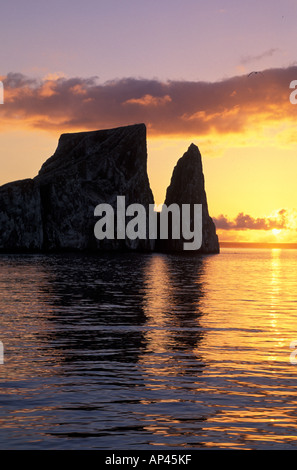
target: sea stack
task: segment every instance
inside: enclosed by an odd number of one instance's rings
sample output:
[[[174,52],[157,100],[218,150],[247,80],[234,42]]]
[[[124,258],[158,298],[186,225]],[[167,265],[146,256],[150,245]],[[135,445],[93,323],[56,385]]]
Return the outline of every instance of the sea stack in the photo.
[[[197,145],[191,144],[187,151],[178,161],[174,169],[169,187],[167,189],[165,203],[167,207],[172,204],[176,204],[181,208],[183,204],[188,204],[192,206],[195,204],[202,204],[202,245],[196,252],[208,254],[213,253],[219,253],[220,250],[218,237],[216,233],[215,225],[211,217],[209,216],[207,198],[205,190],[205,186],[201,155]],[[156,247],[158,251],[173,252],[180,252],[184,250],[183,246],[185,241],[182,237],[178,239],[158,240]],[[193,226],[193,213],[190,221]]]

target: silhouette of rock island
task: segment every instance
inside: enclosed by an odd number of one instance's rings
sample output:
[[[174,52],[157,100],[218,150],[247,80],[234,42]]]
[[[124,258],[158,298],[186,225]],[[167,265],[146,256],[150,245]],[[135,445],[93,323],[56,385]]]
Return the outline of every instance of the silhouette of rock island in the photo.
[[[181,207],[182,204],[202,204],[202,245],[199,251],[203,253],[219,253],[219,243],[214,222],[209,215],[207,200],[205,189],[204,178],[201,155],[197,146],[192,143],[185,154],[178,161],[173,171],[171,181],[166,193],[165,204],[167,206],[176,203]],[[183,251],[183,245],[185,240],[181,237],[180,239],[158,240],[155,247],[160,251]],[[193,213],[190,220],[193,227]]]
[[[125,196],[126,207],[134,202],[141,204],[148,210],[149,205],[154,203],[147,172],[147,158],[146,127],[143,123],[114,129],[64,134],[61,135],[56,152],[43,165],[35,178],[11,182],[0,187],[0,252],[44,252],[128,250],[151,251],[155,249],[159,251],[181,251],[181,244],[172,244],[173,240],[162,240],[161,244],[150,239],[122,240],[96,239],[94,232],[95,219],[94,210],[99,203],[106,203],[116,208],[117,196]],[[199,253],[219,253],[219,244],[214,225],[208,213],[200,151],[193,143],[175,167],[170,185],[167,190],[166,204],[203,203],[203,243]]]

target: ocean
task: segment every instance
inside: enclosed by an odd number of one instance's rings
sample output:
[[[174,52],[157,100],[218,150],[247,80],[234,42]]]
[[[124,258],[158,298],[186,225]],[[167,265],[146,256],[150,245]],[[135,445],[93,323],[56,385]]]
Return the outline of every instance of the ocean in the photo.
[[[4,350],[0,373],[0,449],[6,449],[151,450],[178,449],[295,449],[297,445],[297,368],[293,341],[297,341],[297,250],[236,247],[222,248],[220,255],[112,254],[0,255],[0,288],[1,340]]]

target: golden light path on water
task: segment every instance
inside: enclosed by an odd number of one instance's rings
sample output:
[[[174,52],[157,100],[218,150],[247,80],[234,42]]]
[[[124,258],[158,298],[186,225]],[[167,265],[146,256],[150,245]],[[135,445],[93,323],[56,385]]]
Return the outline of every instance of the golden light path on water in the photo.
[[[221,255],[205,257],[201,266],[197,264],[196,291],[189,282],[188,291],[179,287],[179,276],[186,276],[186,260],[183,271],[166,257],[158,256],[152,259],[147,272],[147,291],[145,299],[145,309],[151,329],[147,334],[149,354],[143,355],[142,362],[147,367],[148,381],[147,386],[151,389],[163,388],[165,376],[186,375],[190,372],[183,369],[185,363],[189,367],[189,356],[192,355],[192,372],[197,373],[195,399],[212,409],[202,425],[196,439],[205,447],[253,448],[259,440],[269,448],[269,444],[284,446],[297,442],[297,423],[295,390],[297,369],[290,361],[290,343],[297,338],[296,325],[297,303],[296,290],[297,254],[296,250],[255,250],[249,249],[237,250],[223,249]],[[177,349],[174,325],[187,327],[187,322],[191,329],[192,342],[183,345],[186,360],[175,354]],[[165,436],[167,432],[172,433],[172,425],[160,427],[160,419],[155,415],[155,424],[150,424],[149,429]],[[182,419],[175,424],[175,434],[183,433]],[[199,332],[195,332],[192,322],[194,318]],[[180,395],[175,401],[180,402],[184,399]],[[183,309],[188,312],[184,316]]]

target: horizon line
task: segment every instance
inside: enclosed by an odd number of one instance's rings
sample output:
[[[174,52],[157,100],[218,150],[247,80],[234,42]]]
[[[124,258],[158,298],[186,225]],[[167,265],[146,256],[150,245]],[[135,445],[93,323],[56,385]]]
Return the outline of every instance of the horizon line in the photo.
[[[221,248],[235,247],[256,248],[269,248],[274,249],[272,248],[289,249],[297,249],[297,242],[295,243],[284,243],[264,242],[219,242]]]

